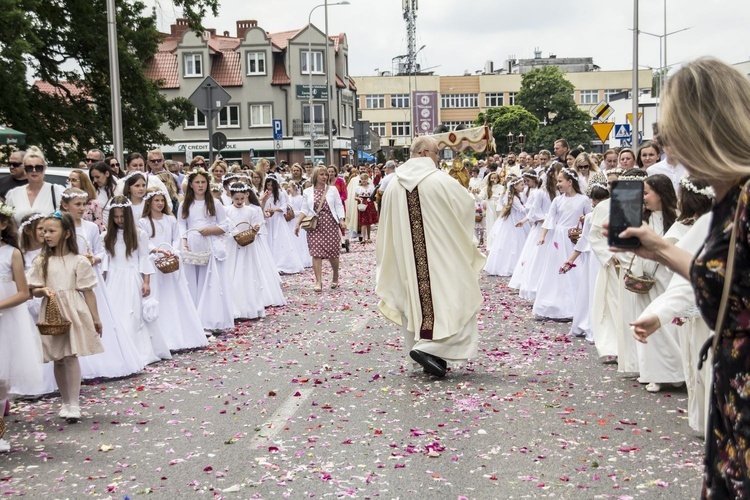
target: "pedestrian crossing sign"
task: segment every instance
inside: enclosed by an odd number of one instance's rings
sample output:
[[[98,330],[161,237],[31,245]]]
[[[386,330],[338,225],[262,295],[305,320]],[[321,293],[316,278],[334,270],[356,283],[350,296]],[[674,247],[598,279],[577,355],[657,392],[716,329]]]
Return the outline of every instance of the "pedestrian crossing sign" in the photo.
[[[615,139],[627,139],[631,137],[632,133],[631,124],[617,124],[615,127]]]

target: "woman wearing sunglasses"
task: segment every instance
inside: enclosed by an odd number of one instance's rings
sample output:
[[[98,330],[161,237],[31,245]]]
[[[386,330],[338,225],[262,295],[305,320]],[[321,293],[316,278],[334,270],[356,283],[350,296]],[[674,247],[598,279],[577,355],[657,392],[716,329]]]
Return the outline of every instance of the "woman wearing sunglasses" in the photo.
[[[42,152],[36,145],[28,148],[23,162],[28,181],[27,185],[14,188],[7,193],[6,204],[15,207],[14,217],[18,223],[28,213],[34,212],[49,214],[58,209],[62,194],[65,188],[45,181],[45,172],[47,164]]]

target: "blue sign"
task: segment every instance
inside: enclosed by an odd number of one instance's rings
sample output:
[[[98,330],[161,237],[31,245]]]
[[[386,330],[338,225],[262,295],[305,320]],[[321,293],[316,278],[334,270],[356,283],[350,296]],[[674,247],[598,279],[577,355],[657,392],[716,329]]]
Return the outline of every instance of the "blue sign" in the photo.
[[[272,123],[273,125],[273,139],[276,140],[282,140],[283,138],[282,127],[282,120],[278,119],[274,119]]]
[[[631,134],[623,138],[615,137],[620,139],[620,147],[625,147],[629,148],[632,147],[632,131]],[[640,130],[639,132],[638,143],[639,147],[642,144],[643,140],[643,134]]]
[[[615,139],[626,139],[632,136],[632,132],[631,125],[626,123],[627,124],[615,124]]]

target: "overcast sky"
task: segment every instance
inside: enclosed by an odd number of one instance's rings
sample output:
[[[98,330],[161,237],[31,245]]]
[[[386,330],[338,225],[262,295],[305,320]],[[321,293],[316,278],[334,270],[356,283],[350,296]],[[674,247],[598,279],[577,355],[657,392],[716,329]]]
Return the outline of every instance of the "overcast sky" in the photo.
[[[496,69],[512,54],[517,58],[532,58],[536,46],[546,58],[550,52],[562,57],[592,57],[601,70],[618,70],[632,68],[632,52],[633,0],[476,0],[469,2],[450,0],[420,0],[417,15],[417,48],[426,45],[417,58],[423,69],[431,69],[440,75],[458,75],[483,69],[486,61],[493,60]],[[750,7],[749,0],[667,0],[667,33],[684,28],[691,29],[667,37],[667,57],[670,66],[705,55],[713,55],[731,64],[750,60],[750,47],[746,44]],[[329,7],[329,33],[346,32],[349,43],[350,74],[368,76],[391,69],[392,58],[407,53],[406,24],[403,18],[402,0],[350,0],[350,5]],[[302,28],[307,24],[310,10],[324,1],[320,0],[221,0],[220,17],[205,20],[204,25],[235,34],[235,21],[239,19],[255,19],[264,30],[274,32]],[[664,33],[663,0],[640,0],[640,29],[659,35]],[[656,68],[660,66],[659,37],[640,35],[640,65]],[[157,12],[160,30],[165,31],[179,14],[166,0],[160,0]],[[324,10],[322,6],[312,14],[312,23],[324,30]]]

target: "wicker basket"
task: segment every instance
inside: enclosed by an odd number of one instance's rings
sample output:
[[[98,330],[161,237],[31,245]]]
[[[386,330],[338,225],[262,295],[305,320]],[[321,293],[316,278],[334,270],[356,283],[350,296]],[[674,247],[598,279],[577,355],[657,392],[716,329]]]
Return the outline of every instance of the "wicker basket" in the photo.
[[[1,439],[4,435],[6,431],[6,424],[1,414],[0,417],[0,437]],[[1,409],[4,410],[4,409],[5,408]]]
[[[45,323],[37,323],[40,334],[53,336],[69,334],[72,323],[64,319],[61,314],[56,294],[52,293],[48,298],[45,311]]]
[[[256,231],[251,227],[248,229],[240,232],[234,235],[234,238],[238,245],[243,247],[248,245],[254,242],[256,235]],[[234,227],[238,227],[243,224],[247,224],[249,226],[249,222],[241,222]]]
[[[475,222],[478,223],[482,222],[484,216],[481,214],[477,214],[479,213],[475,214]]]
[[[182,255],[182,259],[184,263],[197,266],[204,266],[208,264],[211,256],[211,251],[209,250],[202,252],[194,252],[184,249],[183,248]],[[187,231],[188,233],[192,231],[199,232],[195,228]]]
[[[624,277],[625,287],[628,291],[642,295],[648,294],[651,289],[655,286],[656,280],[652,276],[644,275],[636,277],[628,270],[627,270]]]
[[[167,246],[172,251],[172,255],[168,256],[163,256],[158,258],[154,261],[154,265],[161,273],[165,274],[169,274],[179,270],[179,258],[176,254],[174,248],[170,245],[166,243],[163,243],[159,245],[158,244],[157,249],[162,246]]]
[[[287,208],[284,214],[284,217],[287,222],[291,221],[295,218],[295,214],[293,209],[291,206],[287,206]]]

